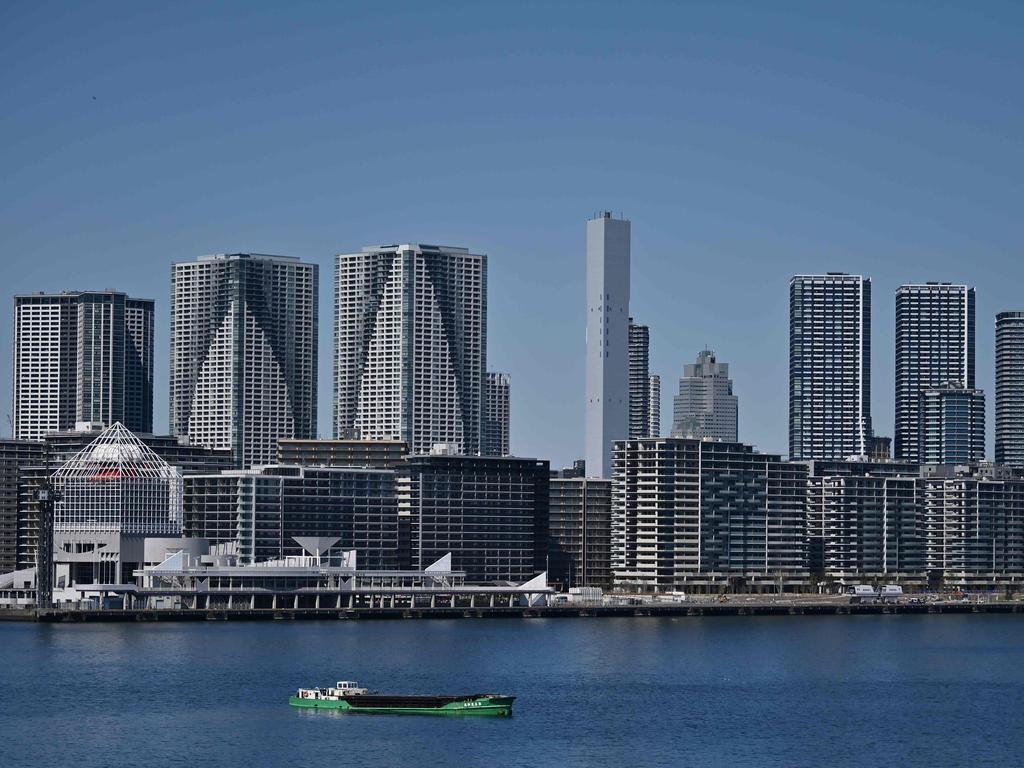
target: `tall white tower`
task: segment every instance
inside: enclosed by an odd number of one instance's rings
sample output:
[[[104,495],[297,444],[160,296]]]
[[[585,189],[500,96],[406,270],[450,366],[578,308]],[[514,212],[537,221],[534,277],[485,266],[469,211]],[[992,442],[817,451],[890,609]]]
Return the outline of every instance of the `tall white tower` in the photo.
[[[486,366],[487,256],[456,247],[409,243],[366,247],[359,253],[337,254],[335,265],[334,432],[336,437],[356,436],[365,439],[406,441],[412,453],[427,454],[438,442],[454,446],[460,454],[480,454]]]
[[[628,220],[614,219],[609,211],[587,222],[587,302],[585,456],[587,475],[597,477],[611,477],[613,441],[627,439],[629,431],[629,359],[630,225]]]
[[[47,433],[74,429],[76,422],[98,422],[108,426],[119,421],[132,431],[152,432],[153,336],[154,301],[145,299],[134,299],[114,290],[100,291],[67,291],[57,294],[40,293],[15,296],[15,316],[13,437],[21,439],[41,440]]]
[[[244,468],[276,462],[278,438],[308,439],[316,436],[318,265],[304,263],[294,257],[237,253],[202,256],[196,261],[174,263],[172,274],[170,399],[170,427],[172,434],[187,436],[192,443],[218,449],[231,449],[237,466]]]

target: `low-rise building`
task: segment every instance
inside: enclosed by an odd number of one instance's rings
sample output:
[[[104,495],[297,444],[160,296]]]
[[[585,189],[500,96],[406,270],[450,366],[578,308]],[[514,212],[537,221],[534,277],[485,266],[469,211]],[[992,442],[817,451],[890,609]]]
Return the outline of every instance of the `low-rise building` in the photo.
[[[89,445],[60,467],[51,477],[54,496],[53,525],[53,561],[56,567],[54,586],[68,588],[75,584],[119,584],[134,581],[133,572],[144,565],[144,542],[147,537],[173,537],[181,535],[181,474],[118,422],[97,435]]]
[[[236,543],[239,561],[245,565],[303,554],[296,537],[332,537],[338,540],[338,546],[357,551],[362,563],[369,568],[395,568],[397,563],[398,531],[395,470],[366,467],[346,467],[275,465],[184,478],[183,518],[185,535],[207,539],[213,544]]]
[[[394,468],[399,465],[408,453],[408,445],[402,440],[322,439],[279,439],[278,444],[278,463],[311,466],[355,466],[385,468]]]
[[[525,581],[546,569],[548,538],[549,486],[549,462],[527,458],[450,455],[416,455],[408,458],[399,473],[398,495],[400,515],[407,518],[411,563],[407,567],[419,570],[450,551],[454,559],[454,567],[466,573],[469,582]]]
[[[104,424],[84,422],[76,425],[76,430],[47,434],[42,443],[42,452],[34,462],[20,464],[18,469],[17,548],[17,568],[22,569],[35,567],[39,532],[39,509],[37,495],[47,478],[59,467],[85,449],[104,429]],[[217,450],[189,443],[185,437],[132,433],[142,444],[183,475],[216,472],[235,466],[230,450]]]
[[[649,592],[688,591],[716,591],[724,589],[797,590],[808,588],[805,545],[806,513],[806,465],[782,461],[778,455],[762,454],[742,443],[676,438],[616,441],[613,456],[614,477],[612,535],[612,567],[615,584],[622,589]]]

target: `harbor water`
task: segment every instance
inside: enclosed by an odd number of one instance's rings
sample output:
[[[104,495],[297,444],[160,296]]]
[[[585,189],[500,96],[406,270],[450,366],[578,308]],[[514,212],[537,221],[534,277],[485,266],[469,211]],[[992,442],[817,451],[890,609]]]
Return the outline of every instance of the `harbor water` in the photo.
[[[1016,615],[735,618],[449,620],[96,624],[72,625],[0,624],[0,766],[336,766],[758,766],[1008,766],[1024,764],[1024,618]],[[517,696],[512,718],[347,715],[288,707],[288,695],[301,686],[324,685],[346,678],[389,693],[499,693]]]

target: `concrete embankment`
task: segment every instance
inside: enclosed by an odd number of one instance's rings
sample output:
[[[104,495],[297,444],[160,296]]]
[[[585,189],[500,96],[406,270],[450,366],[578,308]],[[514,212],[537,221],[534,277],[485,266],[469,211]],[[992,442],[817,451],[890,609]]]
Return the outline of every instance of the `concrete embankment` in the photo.
[[[33,610],[0,610],[0,620],[33,621],[52,623],[241,620],[456,619],[467,618],[554,618],[645,617],[818,616],[880,615],[1004,614],[1024,614],[1024,602],[998,601],[976,603],[954,602],[855,604],[842,600],[821,600],[801,602],[755,600],[751,601],[738,600],[734,602],[652,603],[637,605],[573,605],[478,608],[358,608],[352,609],[240,610],[50,610],[37,612]]]

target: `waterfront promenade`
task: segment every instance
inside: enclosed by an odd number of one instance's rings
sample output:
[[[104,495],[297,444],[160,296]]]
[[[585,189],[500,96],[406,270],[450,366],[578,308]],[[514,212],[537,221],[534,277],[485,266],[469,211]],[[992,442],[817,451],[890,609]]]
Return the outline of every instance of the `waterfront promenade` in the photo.
[[[465,606],[421,607],[389,607],[269,609],[227,608],[205,609],[53,609],[39,612],[27,608],[0,611],[0,620],[47,622],[147,622],[251,620],[303,620],[528,618],[673,617],[805,616],[985,614],[1024,614],[1024,600],[906,598],[891,602],[855,603],[846,597],[824,596],[750,596],[737,595],[726,598],[694,598],[683,601],[605,602],[556,604],[552,605],[479,607]]]

